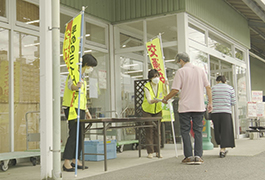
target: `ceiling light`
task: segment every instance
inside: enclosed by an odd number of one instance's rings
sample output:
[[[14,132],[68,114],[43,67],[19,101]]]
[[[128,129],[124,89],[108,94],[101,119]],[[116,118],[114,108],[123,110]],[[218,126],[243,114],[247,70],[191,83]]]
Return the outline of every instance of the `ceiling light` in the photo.
[[[39,45],[41,43],[34,43],[32,44],[24,45],[24,47],[29,47]]]
[[[130,78],[140,78],[144,76],[142,75],[138,75],[140,76],[133,76]]]
[[[132,73],[143,72],[143,70],[135,70],[137,71],[133,71],[123,72],[128,74]]]
[[[93,51],[91,50],[85,50],[84,53],[91,52]],[[60,54],[60,57],[64,56],[62,55],[64,54]],[[80,52],[79,53],[80,55]]]
[[[175,61],[175,59],[171,59],[169,60],[165,60],[165,62],[171,62]]]
[[[29,21],[24,24],[30,24],[39,23],[41,21],[39,20],[32,20],[34,21]]]
[[[67,72],[63,72],[59,73],[62,75],[67,74],[69,74],[68,70]]]
[[[127,67],[138,66],[140,64],[125,64],[122,66],[123,68]]]

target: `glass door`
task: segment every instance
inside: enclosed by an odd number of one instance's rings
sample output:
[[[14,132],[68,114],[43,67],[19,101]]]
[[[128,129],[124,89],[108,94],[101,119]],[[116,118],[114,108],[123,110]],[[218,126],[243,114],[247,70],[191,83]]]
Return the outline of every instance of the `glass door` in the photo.
[[[210,56],[210,79],[211,87],[215,85],[216,85],[216,78],[220,75],[224,75],[226,78],[226,83],[231,86],[235,89],[236,97],[238,97],[238,95],[236,91],[235,76],[232,75],[235,74],[233,68],[234,66],[230,63],[219,59],[213,56]],[[232,114],[233,120],[234,130],[236,137],[239,133],[238,128],[239,130],[239,125],[237,113],[236,109],[237,105],[234,107],[232,107]]]
[[[246,80],[247,82],[246,73],[246,69],[238,66],[236,66],[235,68],[235,72],[236,78],[235,76],[236,83],[236,87],[237,87],[236,91],[237,103],[237,108],[238,128],[238,135],[243,135],[245,134],[247,129],[248,129],[248,121],[246,111],[247,113],[247,85]]]

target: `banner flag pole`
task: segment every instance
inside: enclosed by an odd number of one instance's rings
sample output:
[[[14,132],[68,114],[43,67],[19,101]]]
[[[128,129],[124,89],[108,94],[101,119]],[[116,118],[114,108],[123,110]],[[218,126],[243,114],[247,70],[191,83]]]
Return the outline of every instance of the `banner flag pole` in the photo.
[[[78,154],[79,140],[80,121],[80,102],[81,88],[79,87],[78,104],[78,110],[77,121],[77,125],[76,142],[76,146],[75,163],[75,177],[77,177],[78,158]],[[81,17],[81,25],[80,40],[80,44],[79,65],[79,80],[83,80],[81,79],[82,65],[83,48],[83,38],[84,20],[84,14],[85,8],[86,7],[82,6]],[[83,165],[84,167],[84,164]]]
[[[172,128],[172,132],[174,144],[176,157],[178,157],[177,148],[175,135],[174,124],[173,122],[175,118],[173,116],[173,110],[172,101],[168,102],[168,104],[170,112],[171,124]],[[164,65],[164,67],[166,67],[165,64],[165,60],[163,50],[162,42],[161,33],[159,33],[158,37],[160,41],[160,44],[162,56]],[[165,68],[164,72],[166,80],[168,80],[167,77],[166,70]],[[167,92],[169,92],[169,88],[168,84],[166,84]]]

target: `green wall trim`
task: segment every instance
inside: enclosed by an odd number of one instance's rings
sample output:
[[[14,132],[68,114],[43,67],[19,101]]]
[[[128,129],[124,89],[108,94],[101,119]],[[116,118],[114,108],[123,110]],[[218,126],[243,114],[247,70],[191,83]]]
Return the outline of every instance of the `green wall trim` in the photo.
[[[182,12],[186,12],[197,18],[202,21],[238,42],[248,48],[250,48],[250,32],[247,20],[226,3],[222,0],[74,0],[60,0],[61,4],[68,6],[77,10],[81,10],[82,6],[87,6],[85,13],[111,23],[112,24],[116,24],[151,17],[167,15]]]
[[[249,29],[247,20],[237,12],[225,2],[222,0],[186,0],[186,12],[199,19],[221,32],[227,35],[238,42],[245,46],[245,47],[250,48],[250,31]]]

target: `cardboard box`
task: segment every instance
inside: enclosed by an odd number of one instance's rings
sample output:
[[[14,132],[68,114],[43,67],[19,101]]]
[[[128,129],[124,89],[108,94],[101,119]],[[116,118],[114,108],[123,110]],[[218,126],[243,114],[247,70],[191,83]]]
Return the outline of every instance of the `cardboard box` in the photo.
[[[103,154],[104,152],[104,146],[103,141],[95,140],[91,140],[89,141],[85,141],[84,144],[85,153],[94,153]],[[116,150],[116,140],[109,140],[111,141],[107,141],[107,159],[115,159],[117,157]],[[85,155],[85,160],[88,161],[100,161],[104,160],[104,155]]]

